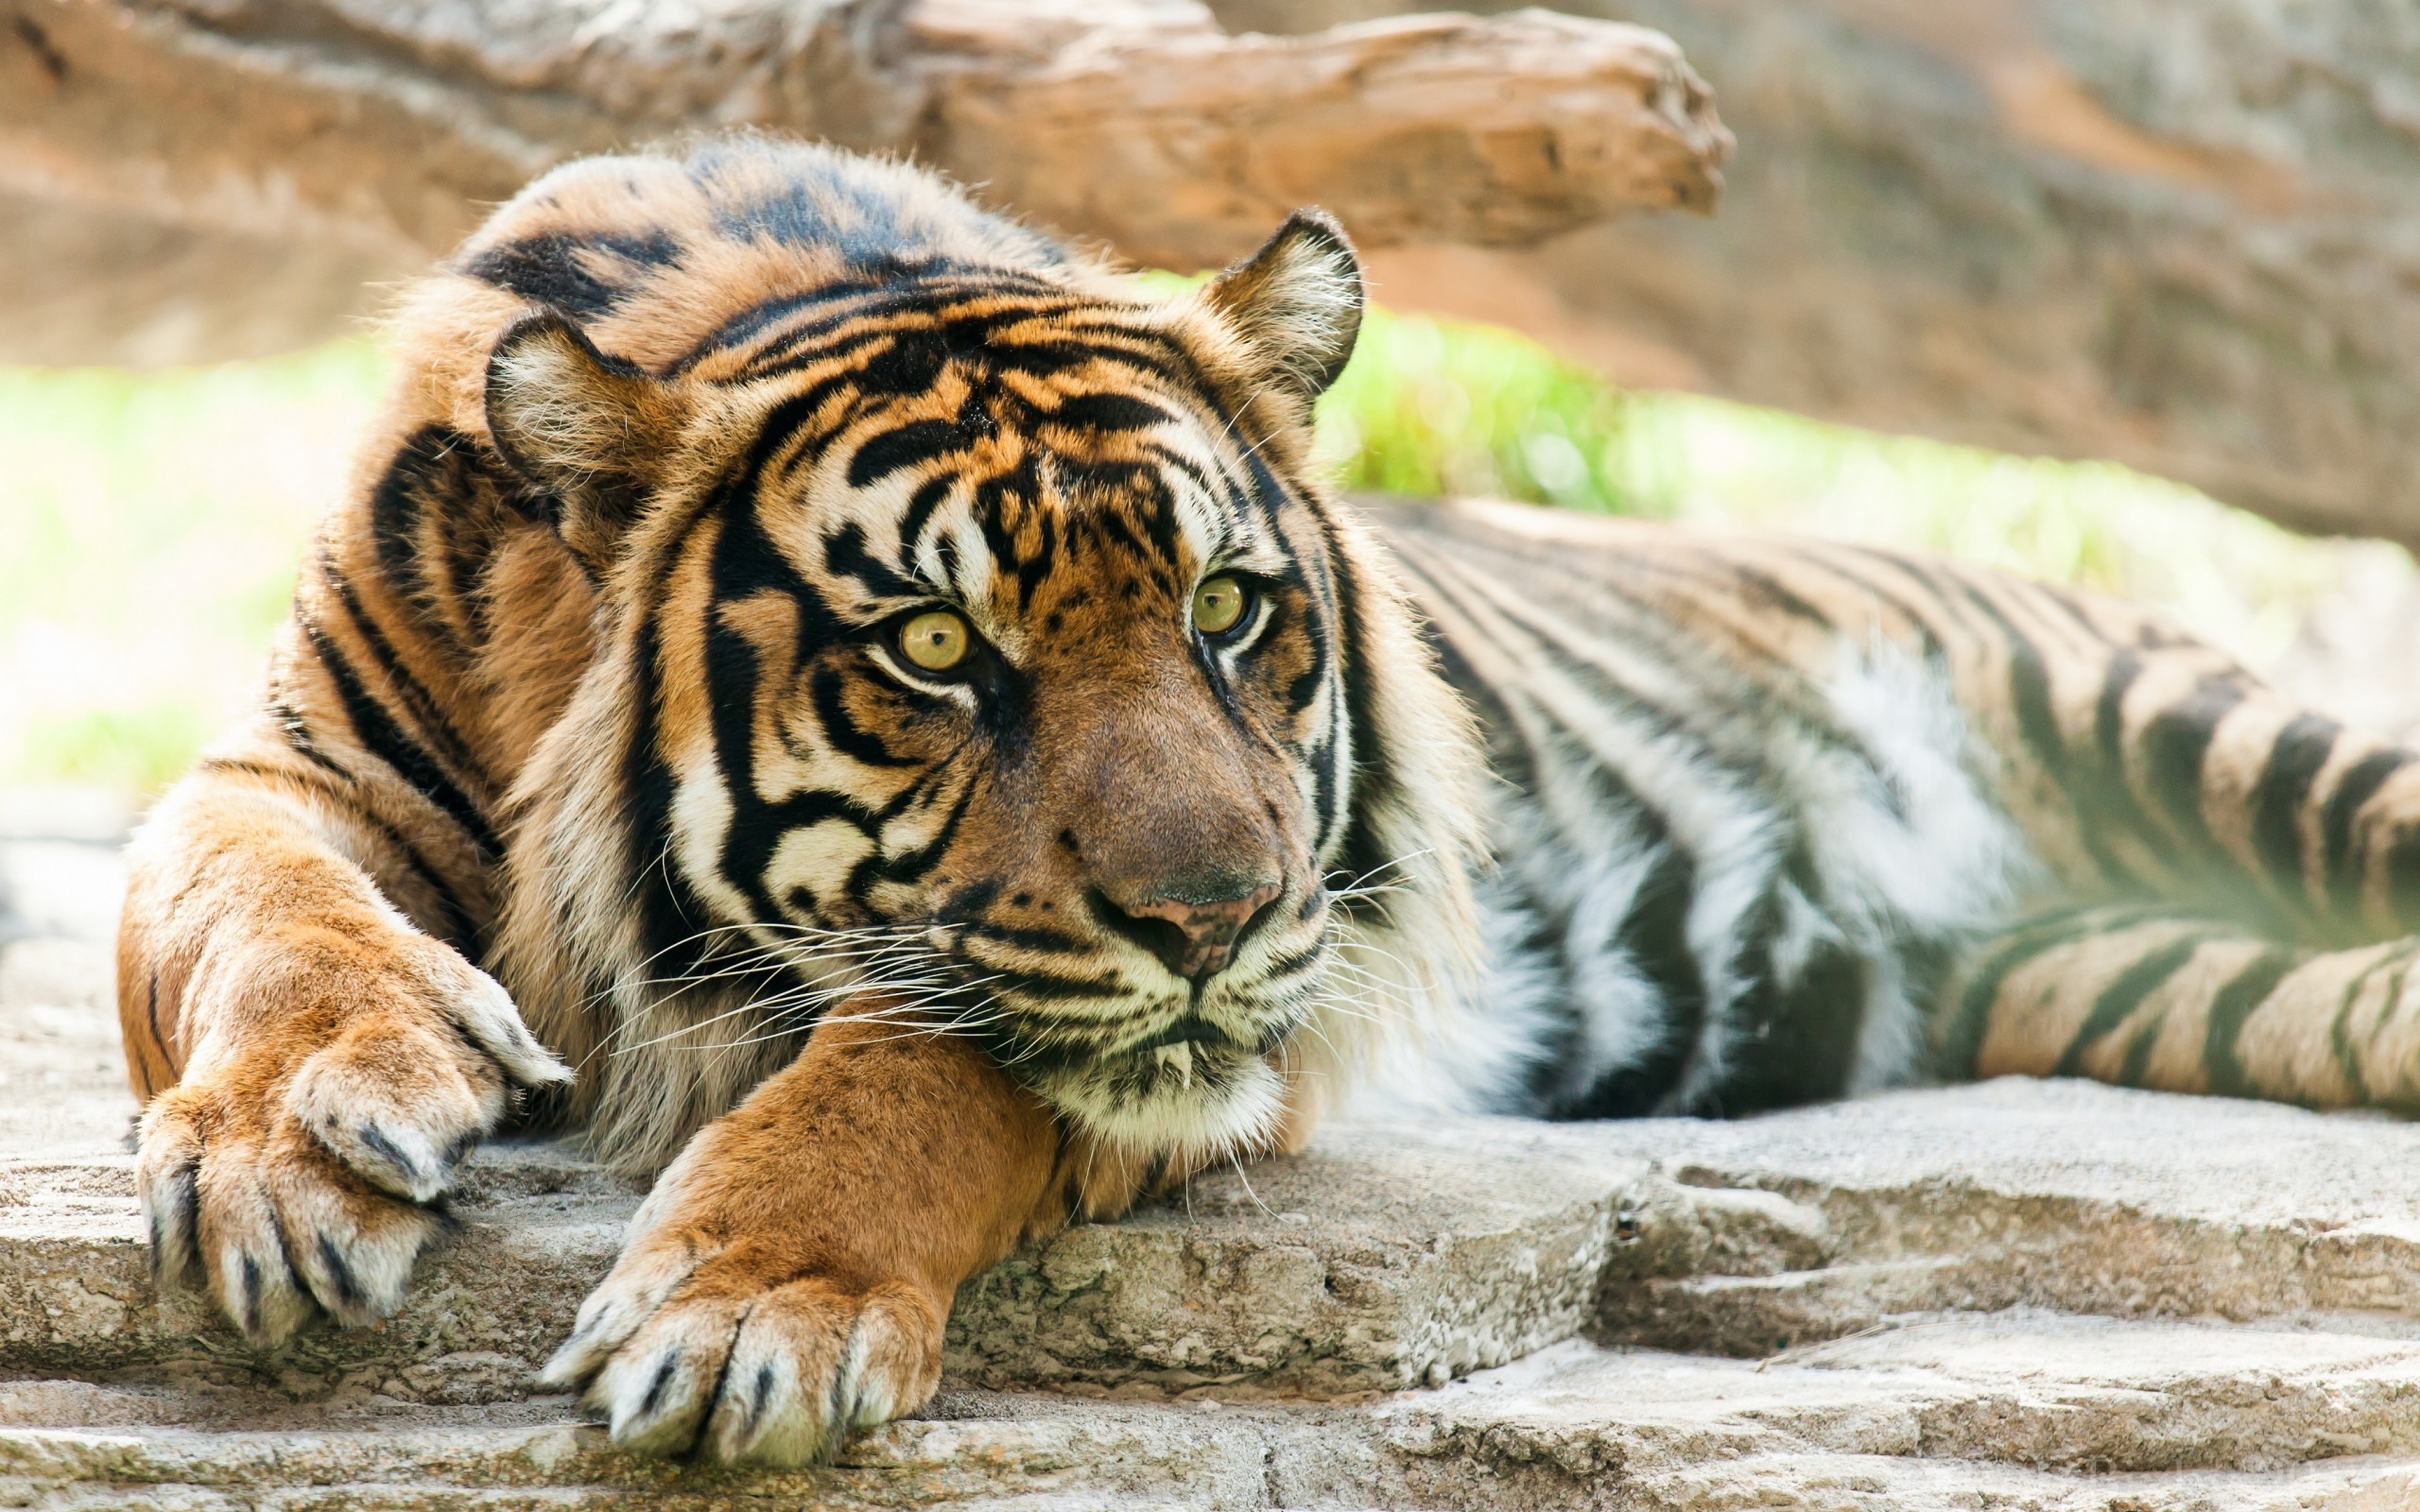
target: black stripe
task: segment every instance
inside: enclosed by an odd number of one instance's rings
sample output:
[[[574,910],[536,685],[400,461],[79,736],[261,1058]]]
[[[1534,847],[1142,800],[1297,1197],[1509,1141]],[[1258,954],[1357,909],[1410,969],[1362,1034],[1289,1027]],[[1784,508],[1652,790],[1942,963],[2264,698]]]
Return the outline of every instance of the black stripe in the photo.
[[[2068,786],[2068,751],[2051,702],[2048,666],[2039,649],[2006,612],[1973,585],[1959,582],[1963,596],[1983,612],[2002,637],[2008,657],[2007,688],[2021,737],[2040,766],[2064,788]]]
[[[1934,604],[1945,619],[1956,619],[1941,597],[1939,585],[1908,561],[1861,548],[1809,541],[1798,549],[1864,594],[1899,614],[1917,634],[1927,661],[1945,666],[1951,663],[1947,646],[1939,627],[1895,589],[1886,586],[1849,562],[1891,567],[1914,579],[1918,586],[1933,595]]]
[[[353,584],[332,561],[323,556],[319,563],[322,581],[331,589],[341,610],[372,657],[377,669],[415,725],[415,734],[439,761],[476,781],[485,778],[480,766],[424,685],[412,674],[374,619],[366,612]]]
[[[2302,960],[2302,953],[2284,947],[2269,947],[2215,996],[2208,1011],[2204,1058],[2213,1094],[2247,1097],[2260,1095],[2252,1080],[2247,1076],[2236,1048],[2243,1023]]]
[[[637,1416],[642,1421],[653,1416],[669,1385],[680,1361],[681,1351],[675,1349],[666,1352],[660,1360],[647,1390]]]
[[[1557,595],[1549,586],[1574,578],[1571,548],[1556,553],[1507,550],[1504,542],[1453,533],[1443,545],[1416,525],[1425,551],[1436,552],[1443,562],[1415,573],[1439,596],[1446,596],[1445,581],[1458,574],[1464,581],[1461,593],[1484,600],[1492,611],[1545,640],[1561,633],[1544,627],[1534,616],[1547,607],[1565,619],[1582,620],[1582,633],[1630,648],[1646,662],[1665,664],[1683,682],[1740,687],[1740,697],[1773,701],[1808,726],[1808,733],[1836,746],[1852,746],[1832,724],[1827,701],[1813,696],[1808,681],[1759,646],[1741,659],[1717,652],[1703,632],[1676,627],[1664,601],[1630,578],[1663,578],[1662,592],[1685,598],[1736,593],[1739,580],[1721,573],[1683,571],[1668,561],[1591,555],[1585,561],[1584,593]],[[1483,567],[1472,559],[1484,552],[1497,561]],[[1494,596],[1478,592],[1485,584],[1499,590]]]
[[[159,986],[157,971],[153,970],[147,977],[146,1009],[151,1042],[160,1051],[164,1057],[172,1057],[173,1053],[162,1029],[159,1017]],[[153,1239],[155,1251],[161,1247],[156,1231]]]
[[[1175,418],[1160,406],[1132,394],[1115,392],[1090,392],[1068,396],[1043,417],[1046,423],[1098,433],[1119,433],[1142,431],[1173,422]]]
[[[658,229],[636,233],[549,232],[481,249],[458,263],[457,270],[540,303],[553,305],[579,318],[592,318],[607,314],[628,296],[643,271],[675,260],[680,246],[667,232]],[[625,266],[613,276],[596,271],[594,253]]]
[[[842,280],[809,291],[765,301],[730,317],[708,333],[666,369],[667,378],[685,374],[713,355],[718,355],[774,330],[782,321],[805,311],[823,310],[828,312],[777,333],[751,355],[739,377],[746,379],[761,377],[804,344],[839,330],[855,319],[881,320],[887,313],[878,285],[862,280]],[[845,306],[834,313],[827,310],[833,305]]]
[[[1697,893],[1694,859],[1672,840],[1662,816],[1641,805],[1634,816],[1657,857],[1616,933],[1615,943],[1656,988],[1663,1024],[1653,1043],[1635,1060],[1602,1076],[1559,1116],[1592,1119],[1643,1116],[1657,1109],[1678,1082],[1685,1063],[1704,1032],[1707,1004],[1703,972],[1687,937],[1688,917]]]
[[[2298,895],[2307,892],[2308,881],[2304,860],[2301,818],[2315,780],[2333,753],[2342,730],[2333,721],[2304,713],[2291,719],[2276,736],[2252,795],[2251,833],[2256,855],[2280,885]]]
[[[299,774],[290,773],[257,761],[230,757],[209,757],[198,762],[192,770],[197,773],[218,775],[231,774],[266,778],[277,781],[303,781]]]
[[[873,553],[867,546],[864,526],[851,520],[827,530],[821,541],[824,570],[834,576],[854,579],[869,597],[897,599],[923,596],[924,587]],[[746,544],[760,554],[777,560],[778,554],[762,534],[762,524],[752,518]],[[838,626],[838,618],[828,613],[819,617],[823,634],[809,643],[802,633],[802,651],[818,650]],[[726,601],[738,595],[723,589],[731,575],[717,573],[718,597]],[[751,583],[761,583],[771,574],[761,572],[750,574]]]
[[[2148,788],[2188,845],[2207,855],[2215,849],[2204,813],[2204,767],[2219,724],[2244,701],[2247,690],[2239,677],[2221,675],[2201,677],[2185,698],[2163,709],[2146,723],[2141,742]]]
[[[1338,791],[1332,800],[1349,817],[1336,851],[1335,867],[1355,879],[1374,876],[1402,859],[1385,852],[1376,829],[1376,812],[1397,799],[1401,786],[1390,744],[1383,738],[1374,705],[1376,693],[1371,671],[1374,659],[1371,627],[1379,606],[1355,572],[1335,520],[1322,510],[1319,525],[1335,587],[1340,644],[1337,646],[1351,761],[1334,765]],[[1381,918],[1391,915],[1384,893],[1366,902]],[[1355,899],[1344,908],[1350,917],[1365,900]]]
[[[1868,1002],[1873,961],[1840,941],[1818,942],[1786,971],[1775,948],[1784,932],[1784,887],[1806,896],[1813,894],[1812,857],[1802,835],[1793,835],[1782,858],[1782,876],[1775,879],[1741,929],[1738,970],[1747,980],[1716,1029],[1727,1031],[1721,1074],[1695,1104],[1671,1110],[1736,1116],[1843,1093],[1854,1069],[1858,1029]]]
[[[928,479],[916,490],[902,516],[896,532],[903,560],[912,563],[918,554],[923,534],[932,516],[950,495],[958,480],[955,476],[945,473]]]
[[[303,715],[281,696],[270,698],[266,707],[268,713],[278,726],[288,747],[329,773],[350,783],[353,775],[316,745]]]
[[[2148,1069],[2148,1063],[2166,1023],[2166,1011],[2156,1014],[2133,1037],[2117,1077],[2117,1084],[2131,1087],[2142,1087]]]
[[[624,869],[629,879],[648,958],[664,977],[685,978],[699,975],[707,953],[701,936],[713,918],[672,856],[672,810],[677,785],[673,773],[657,749],[660,687],[657,625],[648,616],[636,627],[631,648],[632,685],[630,695],[632,727],[621,769],[621,807],[626,816]]]
[[[2108,660],[2095,705],[2094,744],[2100,769],[2070,788],[2077,809],[2076,836],[2105,880],[2122,888],[2137,881],[2132,868],[2119,859],[2112,840],[2118,835],[2148,835],[2149,824],[2128,781],[2123,713],[2125,698],[2145,669],[2141,660],[2131,652],[2120,649]]]
[[[1748,590],[1754,600],[1796,619],[1825,628],[1838,627],[1832,618],[1769,573],[1744,564],[1733,564],[1732,575]]]
[[[2411,761],[2410,753],[2389,747],[2377,750],[2356,762],[2339,780],[2324,809],[2325,873],[2332,897],[2350,913],[2358,908],[2360,877],[2351,872],[2353,829],[2360,811],[2390,778]]]
[[[2007,979],[2021,967],[2049,950],[2095,932],[2094,916],[2082,910],[2046,915],[1998,937],[1975,969],[1942,1038],[1939,1066],[1945,1076],[1962,1079],[1974,1076],[1993,1011]]]
[[[2095,747],[2109,774],[2121,787],[2124,782],[2125,758],[2124,700],[2145,668],[2141,659],[2132,652],[2121,649],[2111,657],[2104,672],[2095,709]]]
[[[1002,339],[1002,328],[1058,314],[1073,307],[1063,296],[1054,299],[1043,297],[1057,292],[1038,281],[1020,286],[987,287],[979,282],[953,281],[896,287],[838,314],[804,321],[769,339],[747,360],[745,377],[755,380],[828,364],[851,362],[867,348],[904,336],[937,342],[951,354],[985,363],[1015,345]]]
[[[1692,717],[1704,709],[1704,689],[1676,709],[1656,701],[1596,661],[1586,650],[1560,638],[1558,633],[1503,597],[1484,592],[1489,586],[1504,591],[1503,584],[1473,573],[1472,596],[1479,598],[1495,616],[1529,636],[1530,645],[1514,655],[1521,660],[1545,660],[1596,695],[1599,707],[1643,730],[1651,738],[1685,748],[1691,763],[1720,771],[1742,790],[1759,793],[1773,792],[1780,784],[1768,759],[1772,751],[1720,747]],[[1590,748],[1595,765],[1605,765]]]
[[[246,1252],[241,1256],[239,1292],[242,1331],[249,1336],[257,1335],[260,1329],[260,1295],[261,1274],[258,1261],[251,1253]]]
[[[1278,981],[1308,970],[1321,962],[1326,952],[1326,942],[1315,937],[1310,943],[1295,951],[1271,957],[1263,967],[1263,981]]]
[[[350,793],[331,791],[310,774],[281,769],[262,763],[236,758],[207,758],[197,765],[195,771],[245,775],[301,784],[319,792],[349,818],[374,833],[386,847],[438,902],[445,916],[431,934],[476,960],[481,953],[480,935],[439,870],[399,831],[362,806]]]
[[[953,421],[924,420],[908,422],[876,433],[858,446],[851,457],[846,475],[850,487],[864,489],[895,472],[919,467],[948,454],[962,451],[977,439]]]
[[[2049,1074],[2055,1076],[2083,1075],[2082,1057],[2095,1044],[2124,1022],[2150,994],[2168,982],[2209,939],[2204,933],[2189,933],[2129,965],[2096,998],[2086,1017]]]
[[[811,703],[821,723],[821,734],[829,747],[865,765],[892,768],[916,765],[914,758],[895,755],[876,733],[861,726],[848,709],[845,700],[845,682],[841,672],[828,662],[814,668],[808,678]]]
[[[2398,964],[2397,975],[2390,985],[2390,992],[2399,991],[2402,966],[2408,966],[2415,943],[2408,942],[2399,952],[2384,954],[2354,975],[2341,996],[2338,1009],[2332,1018],[2329,1034],[2330,1051],[2340,1073],[2355,1091],[2356,1104],[2368,1105],[2374,1100],[2350,1035],[2350,1019],[2365,988],[2391,961]]]
[[[921,848],[885,856],[879,850],[855,867],[847,884],[852,896],[862,899],[870,890],[874,876],[894,884],[910,885],[923,881],[944,859],[973,804],[977,782],[971,780],[963,784],[933,837]]]
[[[482,812],[458,788],[426,749],[406,733],[380,702],[371,696],[337,644],[317,624],[304,617],[302,623],[308,642],[330,677],[362,749],[384,763],[431,804],[454,819],[471,839],[483,860],[492,862],[502,853],[501,842]]]
[[[427,586],[420,570],[418,532],[427,493],[443,499],[443,489],[431,490],[432,474],[445,452],[450,431],[431,424],[416,431],[401,443],[368,495],[368,520],[375,557],[385,576],[406,597],[421,597]]]
[[[336,1292],[337,1300],[346,1308],[359,1308],[367,1299],[366,1294],[334,1236],[324,1232],[319,1235],[319,1256]]]

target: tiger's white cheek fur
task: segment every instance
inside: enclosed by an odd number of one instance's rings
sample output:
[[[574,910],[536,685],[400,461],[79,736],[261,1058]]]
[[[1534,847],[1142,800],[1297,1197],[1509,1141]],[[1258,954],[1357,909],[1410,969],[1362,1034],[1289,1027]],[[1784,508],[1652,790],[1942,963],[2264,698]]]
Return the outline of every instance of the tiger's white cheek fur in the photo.
[[[711,754],[701,752],[684,768],[677,783],[670,819],[675,858],[685,879],[730,919],[746,919],[751,912],[746,895],[725,879],[719,863],[721,847],[733,821],[735,806]]]
[[[767,891],[779,902],[802,892],[821,905],[832,903],[854,865],[874,851],[874,842],[856,824],[842,818],[829,818],[786,832],[777,843],[765,875]]]

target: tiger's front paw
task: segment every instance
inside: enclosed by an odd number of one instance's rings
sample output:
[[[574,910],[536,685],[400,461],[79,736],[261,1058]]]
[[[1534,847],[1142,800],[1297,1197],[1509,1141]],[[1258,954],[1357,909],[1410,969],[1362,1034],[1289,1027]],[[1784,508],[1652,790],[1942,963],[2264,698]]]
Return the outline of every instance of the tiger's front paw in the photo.
[[[784,1253],[779,1244],[746,1240],[724,1247],[666,1223],[640,1234],[581,1308],[574,1333],[550,1362],[544,1379],[555,1386],[585,1386],[588,1405],[609,1416],[613,1441],[639,1452],[676,1455],[695,1451],[719,1463],[792,1467],[830,1458],[852,1429],[874,1426],[924,1404],[937,1387],[946,1303],[908,1280],[852,1280],[822,1273],[807,1258]]]
[[[401,1303],[418,1253],[445,1227],[436,1203],[454,1184],[462,1158],[503,1119],[510,1087],[565,1083],[572,1074],[534,1041],[503,988],[438,942],[401,934],[389,940],[321,940],[291,953],[264,954],[256,967],[196,988],[242,996],[209,1007],[203,1021],[245,1026],[223,1045],[201,1045],[181,1083],[153,1100],[142,1122],[136,1180],[161,1284],[199,1280],[224,1313],[255,1345],[281,1343],[320,1308],[349,1324],[371,1323]]]

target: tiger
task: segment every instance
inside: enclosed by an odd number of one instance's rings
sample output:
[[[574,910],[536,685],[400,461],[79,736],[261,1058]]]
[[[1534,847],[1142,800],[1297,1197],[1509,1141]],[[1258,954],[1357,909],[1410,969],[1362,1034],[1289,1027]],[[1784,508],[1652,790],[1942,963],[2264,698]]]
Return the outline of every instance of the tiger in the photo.
[[[1365,305],[1361,266],[1341,226],[1305,209],[1229,268],[1174,294],[991,210],[918,166],[743,135],[564,163],[527,185],[398,303],[395,382],[304,561],[256,710],[159,800],[133,841],[115,980],[137,1125],[136,1186],[160,1285],[197,1285],[252,1345],[271,1348],[318,1316],[366,1326],[399,1306],[475,1147],[503,1130],[566,1131],[652,1187],[541,1380],[582,1396],[632,1451],[797,1466],[932,1396],[955,1291],[1020,1244],[1167,1195],[1210,1163],[1299,1152],[1334,1110],[1729,1116],[1926,1080],[2024,1073],[2341,1108],[2413,1102],[2420,760],[2302,709],[2148,610],[1892,551],[1478,502],[1388,503],[1338,497],[1313,448],[1313,407],[1352,357]]]

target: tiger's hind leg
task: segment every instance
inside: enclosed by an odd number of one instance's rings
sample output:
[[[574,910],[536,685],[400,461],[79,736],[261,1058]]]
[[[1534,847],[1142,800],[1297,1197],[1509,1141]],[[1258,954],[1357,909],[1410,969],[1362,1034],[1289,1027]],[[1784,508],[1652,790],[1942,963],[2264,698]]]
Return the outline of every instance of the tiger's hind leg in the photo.
[[[2333,951],[2283,944],[2215,919],[2139,908],[2098,907],[2044,915],[1982,945],[1943,1004],[1936,1040],[1943,1072],[1962,1078],[2010,1074],[2081,1076],[2118,1085],[2183,1092],[2255,1097],[2322,1108],[2420,1104],[2420,936]]]

